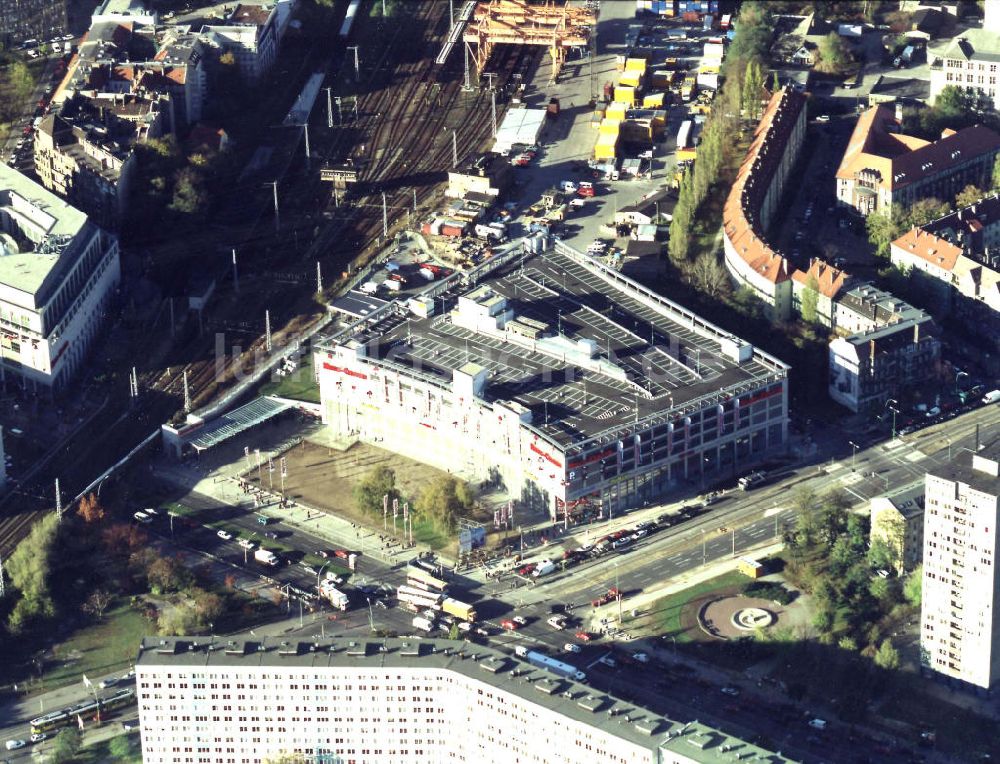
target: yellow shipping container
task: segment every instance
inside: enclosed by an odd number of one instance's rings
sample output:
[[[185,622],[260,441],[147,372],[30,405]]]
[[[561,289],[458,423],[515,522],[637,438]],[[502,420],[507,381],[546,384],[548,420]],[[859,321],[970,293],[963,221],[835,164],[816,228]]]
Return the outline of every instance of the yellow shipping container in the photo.
[[[628,106],[627,104],[614,102],[608,106],[605,113],[605,117],[608,119],[613,119],[624,120]]]
[[[618,135],[604,134],[600,134],[596,143],[594,151],[595,159],[601,160],[604,159],[614,159],[616,155],[618,140]]]
[[[636,58],[628,58],[625,62],[625,71],[638,71],[640,74],[645,73],[647,67],[647,63],[646,59]]]
[[[662,108],[664,99],[664,93],[653,93],[655,94],[646,95],[643,99],[642,104],[643,108]]]
[[[621,76],[618,84],[622,87],[640,88],[642,82],[642,74],[635,71],[626,71]]]
[[[601,134],[607,134],[618,135],[620,131],[621,120],[605,118],[601,123],[599,130]]]
[[[635,106],[635,88],[618,86],[614,90],[614,101],[617,103],[623,103],[630,107]]]

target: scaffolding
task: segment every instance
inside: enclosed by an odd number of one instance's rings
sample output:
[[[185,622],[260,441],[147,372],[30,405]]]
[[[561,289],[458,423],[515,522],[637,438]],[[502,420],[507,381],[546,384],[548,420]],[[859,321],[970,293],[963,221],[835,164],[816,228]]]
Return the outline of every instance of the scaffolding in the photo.
[[[530,4],[521,0],[490,0],[477,3],[472,19],[463,35],[468,55],[474,60],[477,76],[483,71],[496,44],[543,45],[547,47],[552,60],[551,81],[555,81],[564,63],[569,48],[588,48],[597,20],[596,14],[586,8],[557,4],[549,0],[544,4]]]

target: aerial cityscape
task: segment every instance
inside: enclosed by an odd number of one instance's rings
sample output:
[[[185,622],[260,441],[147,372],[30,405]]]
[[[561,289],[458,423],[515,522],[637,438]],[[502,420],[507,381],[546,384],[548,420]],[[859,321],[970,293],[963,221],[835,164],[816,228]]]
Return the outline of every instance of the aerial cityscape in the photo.
[[[0,741],[0,763],[422,764],[503,761],[543,764],[808,764],[996,761],[1000,742],[1000,0],[0,0]]]

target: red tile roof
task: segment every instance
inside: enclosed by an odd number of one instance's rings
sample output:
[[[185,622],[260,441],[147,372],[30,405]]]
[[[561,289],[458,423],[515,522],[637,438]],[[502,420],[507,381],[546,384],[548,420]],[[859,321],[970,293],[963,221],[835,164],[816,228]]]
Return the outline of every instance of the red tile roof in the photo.
[[[813,259],[807,271],[796,270],[792,275],[792,280],[808,286],[810,279],[815,279],[817,291],[823,296],[832,299],[844,288],[850,278],[848,274],[830,265],[819,259]]]
[[[877,170],[881,176],[880,187],[886,190],[898,189],[936,174],[968,159],[985,153],[1000,151],[1000,136],[980,124],[957,131],[945,130],[938,141],[928,142],[916,137],[890,132],[898,126],[890,107],[879,104],[865,111],[859,118],[836,174],[838,178],[853,179],[858,172],[867,169]]]
[[[915,227],[894,241],[893,245],[923,259],[939,268],[949,271],[953,270],[958,259],[962,252],[961,248],[932,233],[926,231],[920,228]]]
[[[758,218],[761,205],[771,179],[781,161],[785,144],[805,105],[805,96],[787,88],[773,95],[764,111],[749,150],[741,166],[724,207],[723,221],[724,231],[740,257],[756,272],[772,283],[779,283],[791,277],[791,269],[787,261],[767,243]]]

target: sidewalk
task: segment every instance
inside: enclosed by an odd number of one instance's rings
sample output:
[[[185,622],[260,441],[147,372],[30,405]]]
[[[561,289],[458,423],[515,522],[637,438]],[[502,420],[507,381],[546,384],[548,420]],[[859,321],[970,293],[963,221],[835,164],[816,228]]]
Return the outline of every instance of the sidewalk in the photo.
[[[239,486],[239,479],[254,468],[247,469],[241,460],[215,469],[201,471],[192,466],[161,463],[154,468],[153,474],[185,489],[214,499],[224,504],[240,507],[269,517],[280,518],[283,523],[307,532],[327,541],[332,545],[360,552],[362,559],[370,556],[393,568],[413,556],[434,552],[429,546],[418,542],[406,549],[397,542],[387,544],[378,537],[387,534],[376,527],[361,526],[338,516],[298,502],[291,502],[284,507],[280,506],[281,494],[265,490],[248,494]],[[454,567],[455,562],[436,552],[437,559],[446,567]],[[278,459],[281,450],[270,453],[262,453],[260,458]],[[254,508],[253,495],[259,496],[264,505]]]

